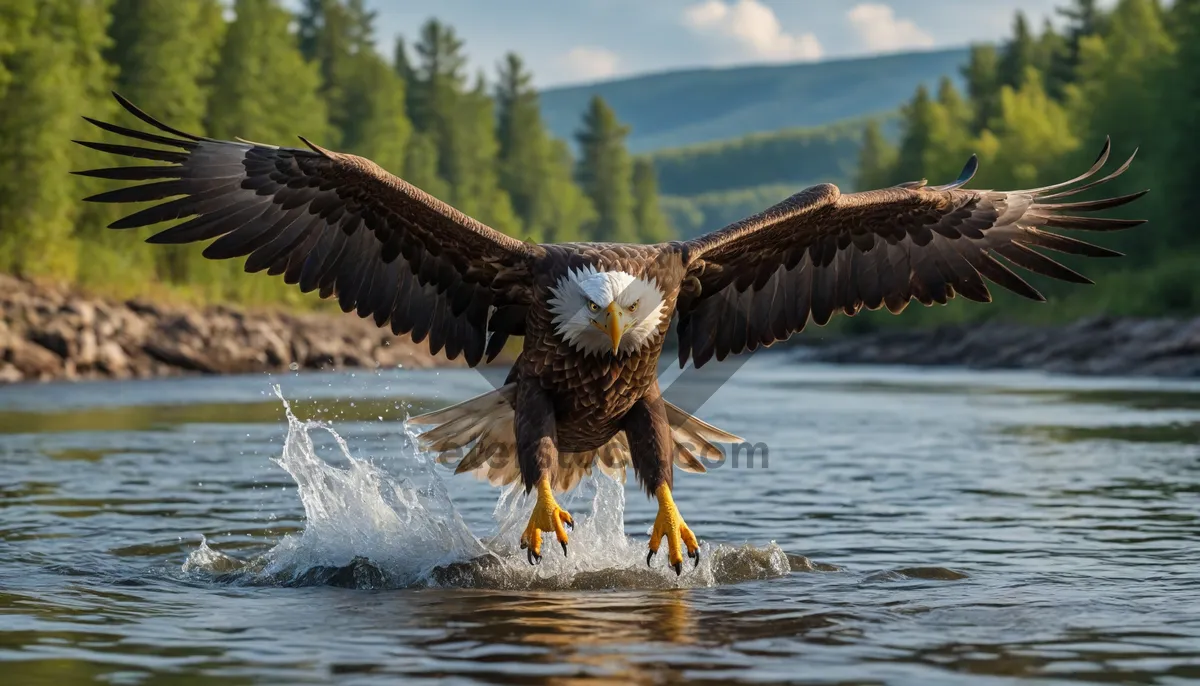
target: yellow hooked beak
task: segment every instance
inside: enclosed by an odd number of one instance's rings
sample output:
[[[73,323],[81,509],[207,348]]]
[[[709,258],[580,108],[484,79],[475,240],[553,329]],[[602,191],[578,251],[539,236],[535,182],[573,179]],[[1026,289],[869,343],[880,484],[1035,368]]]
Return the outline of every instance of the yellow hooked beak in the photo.
[[[609,335],[613,346],[612,350],[614,355],[618,354],[620,342],[626,327],[625,317],[624,313],[616,302],[611,302],[607,308],[606,313],[606,321],[604,329]]]

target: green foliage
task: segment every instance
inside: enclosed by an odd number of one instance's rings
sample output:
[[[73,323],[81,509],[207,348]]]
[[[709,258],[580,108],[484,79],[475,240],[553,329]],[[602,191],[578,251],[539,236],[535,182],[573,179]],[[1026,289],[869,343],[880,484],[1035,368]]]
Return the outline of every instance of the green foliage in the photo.
[[[432,18],[422,28],[416,50],[419,61],[412,73],[410,115],[416,128],[433,143],[436,154],[437,177],[447,182],[450,193],[446,200],[465,213],[507,233],[519,236],[521,228],[508,196],[500,186],[495,161],[499,151],[495,128],[495,111],[482,77],[478,77],[473,88],[466,89],[465,62],[462,43],[452,28]],[[396,72],[405,72],[406,51],[398,45]]]
[[[226,31],[215,73],[208,114],[208,131],[211,136],[228,139],[238,137],[279,145],[290,145],[299,131],[316,140],[324,140],[329,133],[325,102],[317,95],[321,77],[316,68],[305,61],[290,30],[291,16],[274,0],[235,0],[233,7],[235,17]]]
[[[891,171],[895,164],[897,153],[895,146],[885,138],[879,121],[869,121],[864,130],[858,161],[858,173],[854,183],[856,190],[867,190],[879,188],[889,185]]]
[[[373,12],[367,11],[362,0],[306,0],[298,19],[298,45],[306,60],[317,65],[320,76],[319,93],[326,106],[331,129],[326,146],[353,152],[365,152],[370,149],[365,144],[369,128],[381,123],[371,121],[372,114],[379,109],[375,100],[382,99],[388,107],[394,106],[398,89],[391,73],[386,79],[381,72],[389,71],[374,49]],[[403,102],[403,91],[398,92]]]
[[[597,95],[585,115],[582,128],[575,134],[581,153],[575,176],[596,209],[597,217],[587,226],[586,233],[590,240],[612,240],[622,242],[636,242],[638,238],[634,214],[634,200],[632,190],[632,161],[625,147],[625,139],[631,129],[618,121],[615,112]]]
[[[1058,13],[1068,21],[1063,47],[1050,66],[1049,82],[1055,86],[1051,92],[1060,96],[1064,86],[1076,80],[1076,70],[1080,61],[1081,44],[1085,38],[1099,34],[1104,28],[1105,18],[1097,5],[1096,0],[1074,0],[1070,6],[1059,8]]]
[[[937,105],[931,97],[927,88],[923,85],[918,88],[912,101],[904,107],[902,112],[904,133],[900,144],[895,167],[892,173],[893,180],[897,182],[915,181],[921,179],[931,166],[930,159],[935,131],[938,122]]]
[[[500,185],[510,198],[514,209],[524,227],[524,236],[527,240],[566,242],[582,239],[583,224],[595,218],[589,201],[572,181],[572,162],[564,142],[551,138],[543,123],[537,94],[530,85],[532,78],[517,55],[509,53],[500,67],[494,95],[498,111],[497,137],[499,144],[498,166]]]
[[[1163,94],[1158,100],[1160,117],[1164,122],[1161,173],[1157,179],[1162,188],[1160,201],[1166,217],[1172,218],[1171,227],[1195,235],[1194,227],[1189,227],[1181,218],[1193,216],[1195,187],[1200,175],[1200,99],[1200,77],[1194,65],[1200,64],[1200,0],[1176,0],[1171,9],[1167,24],[1174,28],[1173,38],[1178,50],[1165,68],[1162,89]]]
[[[632,176],[634,203],[634,222],[637,228],[639,242],[650,244],[664,242],[671,239],[673,233],[660,207],[657,182],[653,165],[648,159],[642,158],[635,161]]]
[[[986,128],[998,110],[998,95],[1000,87],[999,62],[999,54],[992,44],[972,46],[970,53],[970,59],[967,65],[962,68],[962,74],[967,82],[967,91],[972,104],[973,115],[971,131],[975,134]]]
[[[143,109],[183,130],[202,131],[209,97],[209,87],[225,25],[219,0],[116,0],[113,4],[106,57],[117,69],[116,90]],[[142,264],[152,264],[159,279],[180,285],[210,273],[210,268],[196,250],[185,246],[168,246],[158,249],[131,241],[129,236],[102,232],[96,238],[111,249]],[[94,270],[97,281],[114,271],[110,264]]]
[[[99,93],[112,85],[113,69],[101,59],[107,43],[108,4],[86,0],[46,0],[36,3],[8,0],[0,4],[0,16],[6,29],[0,42],[4,77],[0,101],[0,269],[29,276],[74,278],[81,263],[87,263],[79,233],[94,235],[103,213],[84,211],[77,200],[85,184],[67,174],[70,170],[90,164],[105,163],[104,157],[65,142],[82,136],[89,127],[77,116],[79,111],[105,112]]]
[[[998,67],[998,79],[1001,86],[1020,87],[1030,68],[1038,69],[1038,47],[1037,42],[1031,31],[1026,17],[1023,12],[1017,11],[1014,20],[1012,37],[1005,45]]]

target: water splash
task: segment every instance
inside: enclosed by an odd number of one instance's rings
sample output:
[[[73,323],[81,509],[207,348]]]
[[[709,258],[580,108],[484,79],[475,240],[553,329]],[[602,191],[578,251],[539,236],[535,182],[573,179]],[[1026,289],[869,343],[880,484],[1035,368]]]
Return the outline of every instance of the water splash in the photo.
[[[457,511],[431,457],[412,447],[385,472],[370,461],[354,457],[346,443],[328,423],[298,420],[277,385],[274,390],[284,407],[289,428],[281,456],[273,460],[294,479],[306,516],[304,531],[286,536],[272,549],[255,558],[242,561],[214,550],[205,541],[189,555],[182,571],[227,583],[290,585],[324,584],[362,588],[396,588],[430,586],[519,589],[662,588],[707,586],[787,575],[794,565],[774,542],[764,547],[701,544],[701,564],[678,577],[660,560],[656,569],[645,566],[645,541],[624,535],[624,486],[598,472],[584,479],[563,503],[576,516],[568,556],[563,556],[548,537],[541,563],[531,567],[519,547],[519,538],[533,506],[534,498],[515,485],[502,491],[494,511],[495,532],[485,539],[476,538]],[[341,455],[337,465],[318,457],[311,434],[315,431],[329,432]],[[416,446],[415,434],[406,426],[410,446]],[[581,507],[590,497],[591,513]]]

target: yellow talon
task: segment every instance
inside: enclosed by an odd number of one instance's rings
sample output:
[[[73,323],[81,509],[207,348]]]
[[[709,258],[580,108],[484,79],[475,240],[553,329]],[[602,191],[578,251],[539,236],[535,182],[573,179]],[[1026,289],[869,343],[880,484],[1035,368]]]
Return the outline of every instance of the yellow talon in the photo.
[[[669,486],[662,484],[656,489],[655,494],[659,504],[659,508],[650,537],[647,566],[660,547],[661,540],[665,535],[668,545],[668,565],[676,571],[677,576],[681,574],[683,557],[682,551],[686,546],[688,557],[694,560],[694,566],[698,566],[700,559],[699,546],[695,535],[684,522],[673,500]]]
[[[561,545],[565,556],[567,552],[568,539],[565,527],[573,527],[573,517],[559,506],[553,495],[549,476],[544,476],[537,482],[537,500],[527,526],[520,540],[520,547],[528,550],[528,559],[531,565],[541,559],[542,533],[554,532],[558,541]]]

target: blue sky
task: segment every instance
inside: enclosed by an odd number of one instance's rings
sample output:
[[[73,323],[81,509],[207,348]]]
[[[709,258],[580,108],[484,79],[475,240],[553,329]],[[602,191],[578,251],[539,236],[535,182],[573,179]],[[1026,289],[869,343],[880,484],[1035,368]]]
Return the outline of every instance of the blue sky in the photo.
[[[1067,0],[368,0],[378,14],[380,49],[389,53],[395,34],[414,38],[421,23],[433,15],[451,24],[464,39],[474,68],[484,68],[490,75],[503,53],[514,49],[528,61],[539,86],[584,82],[673,68],[827,59],[905,50],[960,46],[975,41],[995,41],[1008,34],[1014,12],[1021,8],[1039,25]]]

